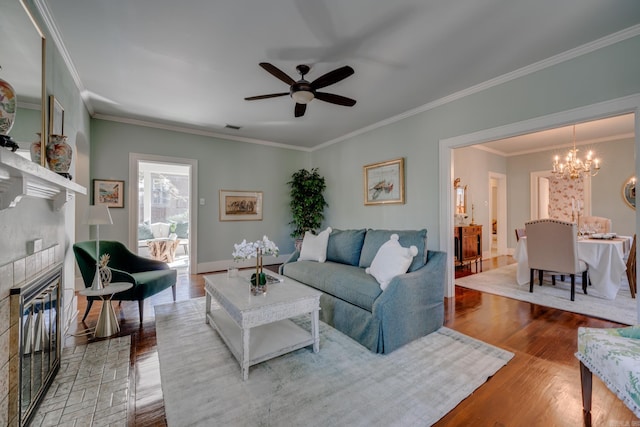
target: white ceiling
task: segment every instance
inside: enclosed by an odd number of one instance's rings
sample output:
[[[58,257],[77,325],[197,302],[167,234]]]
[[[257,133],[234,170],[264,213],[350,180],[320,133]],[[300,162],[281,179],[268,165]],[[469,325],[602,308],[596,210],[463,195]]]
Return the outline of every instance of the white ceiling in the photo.
[[[85,100],[92,114],[98,117],[137,120],[248,139],[298,146],[306,149],[336,140],[437,101],[458,92],[586,44],[640,23],[640,0],[292,0],[44,0],[79,77]],[[322,90],[358,100],[353,108],[313,100],[303,118],[293,118],[294,103],[288,96],[249,102],[244,97],[286,91],[288,86],[259,67],[258,62],[270,62],[297,81],[296,64],[310,64],[309,81],[346,64],[354,68],[356,74]],[[225,124],[241,126],[241,130],[224,129]]]

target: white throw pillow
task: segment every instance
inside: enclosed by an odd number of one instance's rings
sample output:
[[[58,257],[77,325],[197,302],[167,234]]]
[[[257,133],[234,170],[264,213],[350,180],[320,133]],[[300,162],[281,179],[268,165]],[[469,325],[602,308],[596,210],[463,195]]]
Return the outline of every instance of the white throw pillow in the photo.
[[[328,228],[317,235],[312,234],[310,231],[305,232],[301,250],[298,260],[306,260],[315,261],[323,263],[326,259],[327,245],[329,236],[332,230],[330,226]]]
[[[365,269],[366,273],[371,274],[379,283],[382,290],[386,289],[389,283],[395,276],[406,273],[414,257],[418,252],[417,247],[413,245],[409,248],[405,248],[401,246],[398,240],[399,238],[397,234],[392,234],[389,241],[386,242],[380,247],[369,268]]]

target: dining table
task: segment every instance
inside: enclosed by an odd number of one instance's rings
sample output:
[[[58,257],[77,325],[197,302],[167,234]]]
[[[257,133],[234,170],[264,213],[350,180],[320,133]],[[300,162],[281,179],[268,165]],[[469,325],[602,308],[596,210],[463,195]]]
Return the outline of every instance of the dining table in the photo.
[[[612,300],[616,297],[626,270],[626,264],[624,260],[630,249],[632,237],[626,236],[617,236],[613,238],[596,238],[582,237],[578,238],[578,258],[586,263],[588,267],[588,274],[591,284],[587,290],[588,294],[597,297]],[[528,284],[530,280],[526,235],[518,240],[513,256],[517,263],[517,283],[521,285]]]

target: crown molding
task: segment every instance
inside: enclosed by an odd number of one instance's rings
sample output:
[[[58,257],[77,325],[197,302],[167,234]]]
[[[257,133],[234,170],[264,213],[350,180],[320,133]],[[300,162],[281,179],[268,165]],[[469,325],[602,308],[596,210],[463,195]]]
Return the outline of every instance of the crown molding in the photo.
[[[154,122],[137,119],[133,119],[101,114],[96,114],[91,117],[97,119],[134,125],[159,129],[183,133],[216,138],[227,140],[236,141],[286,149],[309,152],[313,149],[296,146],[270,141],[251,138],[236,136],[209,131]]]
[[[640,35],[640,24],[620,31],[570,50],[526,66],[519,69],[452,94],[408,111],[373,124],[314,147],[314,151],[371,131],[376,129],[427,111],[485,90],[564,62],[631,38]]]

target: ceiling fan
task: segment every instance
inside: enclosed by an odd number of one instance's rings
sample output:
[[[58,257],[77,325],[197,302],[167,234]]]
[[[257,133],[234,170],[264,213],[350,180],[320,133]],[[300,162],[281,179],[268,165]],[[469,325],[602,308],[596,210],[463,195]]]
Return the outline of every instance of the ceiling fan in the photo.
[[[249,101],[290,95],[292,99],[296,102],[294,113],[296,117],[302,117],[305,113],[307,104],[315,98],[326,102],[349,107],[355,105],[356,101],[346,97],[334,94],[323,92],[318,92],[317,90],[336,83],[354,74],[354,70],[349,66],[344,66],[329,72],[310,82],[303,78],[310,71],[310,67],[303,64],[295,67],[301,76],[300,80],[296,81],[278,68],[271,64],[265,62],[258,64],[264,69],[275,77],[287,84],[290,85],[289,92],[285,92],[254,96],[244,99]]]

